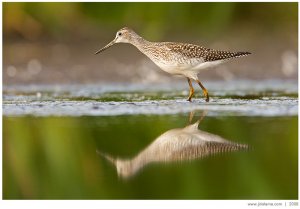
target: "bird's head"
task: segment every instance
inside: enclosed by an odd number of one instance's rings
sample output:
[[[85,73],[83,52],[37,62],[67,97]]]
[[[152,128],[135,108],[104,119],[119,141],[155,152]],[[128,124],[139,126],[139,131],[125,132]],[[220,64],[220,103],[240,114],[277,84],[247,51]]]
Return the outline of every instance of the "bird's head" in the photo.
[[[116,43],[130,43],[137,35],[133,30],[127,27],[120,29],[116,34],[115,39],[108,44],[104,47],[97,51],[95,54],[97,54],[101,52],[110,47]]]

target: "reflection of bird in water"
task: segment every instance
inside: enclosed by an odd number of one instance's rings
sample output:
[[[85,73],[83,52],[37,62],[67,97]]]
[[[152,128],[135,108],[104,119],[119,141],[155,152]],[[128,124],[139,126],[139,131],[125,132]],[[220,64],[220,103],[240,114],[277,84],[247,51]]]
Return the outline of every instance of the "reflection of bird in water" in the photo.
[[[243,57],[248,55],[252,53],[246,52],[233,52],[210,49],[205,47],[196,45],[183,43],[165,42],[150,42],[144,39],[137,34],[132,30],[128,28],[121,28],[117,33],[115,39],[95,53],[97,54],[117,43],[129,43],[135,46],[143,53],[147,56],[157,65],[164,71],[171,74],[176,75],[181,75],[187,78],[190,90],[188,100],[190,102],[194,94],[194,89],[192,85],[192,81],[196,81],[203,91],[207,103],[209,100],[209,95],[207,90],[202,84],[197,77],[198,73],[204,69],[215,66],[235,58]]]
[[[197,128],[199,124],[203,118],[194,123],[183,128],[172,129],[159,136],[159,137],[132,159],[124,159],[114,158],[98,151],[97,152],[115,165],[119,176],[126,178],[133,176],[135,174],[147,164],[155,162],[170,162],[190,160],[201,158],[218,153],[222,153],[248,149],[248,145],[231,142],[217,135],[202,131]]]

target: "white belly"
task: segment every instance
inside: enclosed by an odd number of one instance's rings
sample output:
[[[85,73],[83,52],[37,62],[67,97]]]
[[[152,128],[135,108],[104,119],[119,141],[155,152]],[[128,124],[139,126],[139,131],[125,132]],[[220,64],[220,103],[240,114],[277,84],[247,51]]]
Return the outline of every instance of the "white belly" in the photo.
[[[182,73],[184,69],[177,65],[173,65],[161,63],[156,63],[157,67],[158,66],[164,71],[171,74],[182,74]]]
[[[219,60],[215,61],[209,62],[204,62],[194,66],[194,67],[191,68],[191,70],[194,70],[200,72],[202,70],[209,68],[214,67],[224,62],[224,60]]]
[[[157,63],[155,61],[155,64],[161,68],[164,71],[170,74],[176,75],[180,75],[196,80],[198,79],[197,74],[201,71],[209,68],[214,67],[222,63],[224,61],[215,61],[211,62],[206,62],[194,65],[185,64],[181,64],[179,65],[176,63],[170,63],[166,64],[161,62]]]

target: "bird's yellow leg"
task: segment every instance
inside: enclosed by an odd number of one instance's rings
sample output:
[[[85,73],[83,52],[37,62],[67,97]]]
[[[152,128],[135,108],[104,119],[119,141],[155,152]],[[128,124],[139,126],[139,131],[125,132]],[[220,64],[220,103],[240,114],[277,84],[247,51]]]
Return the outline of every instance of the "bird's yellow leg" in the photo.
[[[194,89],[192,85],[192,82],[190,78],[187,78],[189,85],[189,89],[190,87],[189,92],[189,96],[187,100],[188,101],[192,102],[191,101],[192,96],[193,98],[194,93]]]
[[[198,120],[197,122],[200,124],[203,119],[204,119],[207,114],[208,111],[206,110],[204,110],[201,115],[201,116]],[[194,110],[190,112],[189,117],[189,122],[191,125],[192,121],[192,120],[194,116],[196,111]]]
[[[203,119],[204,119],[207,114],[208,111],[206,110],[204,110],[201,115],[200,119],[197,121],[199,121],[199,125]]]
[[[199,85],[202,89],[203,91],[203,95],[205,96],[206,100],[206,102],[209,102],[209,97],[207,89],[205,88],[199,80],[196,80]]]
[[[192,111],[191,111],[189,115],[189,122],[191,125],[192,121],[193,117],[194,117],[195,111],[196,110]]]

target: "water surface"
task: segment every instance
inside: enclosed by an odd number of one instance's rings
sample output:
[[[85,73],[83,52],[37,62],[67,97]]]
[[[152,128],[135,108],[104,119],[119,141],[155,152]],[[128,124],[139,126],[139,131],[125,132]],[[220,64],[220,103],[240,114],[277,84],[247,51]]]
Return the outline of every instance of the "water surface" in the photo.
[[[296,199],[298,194],[297,151],[297,117],[218,117],[207,117],[198,125],[201,130],[221,137],[232,142],[248,145],[250,149],[219,153],[203,157],[181,161],[165,162],[161,161],[149,163],[129,178],[123,178],[117,171],[115,165],[101,155],[97,154],[98,150],[116,158],[127,159],[132,159],[162,134],[174,128],[182,128],[189,124],[189,115],[141,116],[94,117],[48,117],[44,118],[28,117],[4,117],[3,158],[3,199],[77,199],[194,199]]]
[[[221,83],[210,84],[212,99],[211,103],[205,103],[199,92],[193,103],[185,102],[187,92],[179,86],[170,90],[170,87],[139,89],[135,86],[104,86],[69,86],[61,87],[33,86],[25,88],[16,86],[4,87],[3,104],[3,199],[298,199],[298,103],[296,83],[266,83],[266,85],[250,85],[246,83],[229,86],[224,90],[220,90]]]

